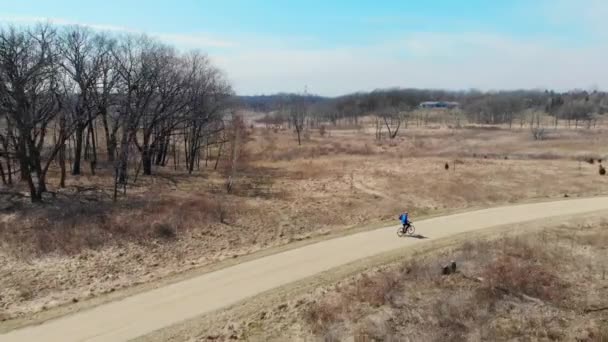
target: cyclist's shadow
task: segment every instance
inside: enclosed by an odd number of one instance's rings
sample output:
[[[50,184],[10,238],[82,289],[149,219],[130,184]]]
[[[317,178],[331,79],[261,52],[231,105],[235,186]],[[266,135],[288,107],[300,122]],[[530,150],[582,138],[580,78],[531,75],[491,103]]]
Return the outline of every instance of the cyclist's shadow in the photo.
[[[419,239],[427,239],[429,238],[420,234],[413,234],[411,235],[407,235],[403,237],[405,237]]]

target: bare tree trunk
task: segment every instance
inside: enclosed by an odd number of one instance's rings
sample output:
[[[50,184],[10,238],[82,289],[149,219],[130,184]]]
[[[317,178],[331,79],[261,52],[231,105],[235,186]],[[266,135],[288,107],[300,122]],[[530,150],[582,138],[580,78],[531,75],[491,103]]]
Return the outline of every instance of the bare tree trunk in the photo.
[[[141,167],[143,163],[142,162],[138,162],[140,163],[137,163],[137,166],[133,180],[133,184],[135,184],[137,181],[141,168]]]
[[[151,145],[150,141],[151,137],[151,132],[144,132],[143,142],[141,150],[141,161],[143,168],[143,174],[147,176],[152,175],[152,162],[153,154],[155,149],[154,142]]]
[[[12,180],[12,173],[13,173],[12,169],[12,165],[13,161],[9,154],[8,156],[7,154],[7,163],[8,181],[8,185],[12,185],[13,181]]]
[[[91,138],[91,150],[90,161],[89,159],[90,164],[91,174],[95,175],[97,160],[97,152],[96,147],[97,149],[96,137],[95,130],[93,124],[93,120],[91,120],[89,124],[89,130]]]
[[[206,143],[205,150],[206,148],[205,157],[205,166],[207,169],[208,165],[208,162],[210,150],[209,141],[209,137],[206,138]]]
[[[554,127],[557,128],[558,126],[558,115],[556,112],[554,115],[555,120],[554,121]]]
[[[90,161],[91,155],[90,157],[91,153],[90,135],[91,133],[89,128],[88,130],[88,125],[87,124],[86,133],[86,137],[84,140],[84,155],[83,159],[86,161]]]
[[[119,184],[126,184],[127,178],[128,159],[129,137],[130,132],[124,131],[121,141],[120,155],[117,164],[117,173],[118,175],[117,180]]]
[[[20,166],[21,180],[27,183],[28,187],[30,191],[30,197],[32,202],[40,202],[42,199],[41,194],[39,194],[33,181],[31,173],[31,165],[28,156],[26,155],[27,151],[26,139],[29,139],[29,137],[21,136],[18,141],[17,153]]]
[[[191,169],[190,163],[189,148],[189,143],[188,145],[189,138],[187,133],[185,134],[184,135],[184,156],[185,154],[186,167],[190,174],[192,172]]]
[[[235,125],[234,132],[234,139],[232,143],[231,156],[230,163],[231,161],[231,168],[229,176],[226,185],[227,193],[231,192],[233,188],[236,176],[239,151],[240,135],[240,127]],[[299,133],[298,136],[299,139]]]
[[[197,171],[200,171],[200,165],[201,155],[201,151],[202,150],[198,149],[197,154],[197,162],[196,160],[197,166]]]
[[[2,180],[2,181],[4,185],[8,185],[4,170],[4,166],[3,168],[2,163],[0,160],[0,173]]]
[[[151,175],[152,173],[152,158],[151,154],[152,154],[149,147],[144,147],[141,158],[142,158],[143,174],[146,175]]]
[[[67,158],[68,164],[70,168],[70,173],[72,169],[72,159],[73,161],[72,155],[72,151],[73,151],[72,147],[72,143],[73,137],[67,140]]]
[[[58,155],[59,160],[60,172],[60,188],[65,188],[66,170],[66,160],[65,156],[66,152],[66,140],[67,139],[63,138]],[[61,137],[64,137],[66,133],[65,130],[65,126],[66,124],[64,115],[62,115],[60,119],[60,123],[59,128]]]
[[[299,146],[301,146],[301,131],[302,127],[298,126],[300,125],[295,124],[295,128],[297,133],[298,143]]]
[[[170,136],[167,136],[163,146],[164,147],[163,152],[163,154],[161,162],[161,166],[166,166],[167,162],[167,156],[169,152],[170,140]]]
[[[106,140],[107,158],[108,162],[114,162],[115,160],[115,156],[117,144],[115,134],[111,132],[110,128],[107,121],[107,114],[103,113],[105,114],[102,114],[102,122],[104,127],[104,131]]]
[[[74,158],[72,170],[72,175],[81,175],[81,162],[83,145],[83,141],[84,127],[79,123],[75,133],[75,140],[76,138],[74,153]]]
[[[219,148],[218,146],[218,151],[217,156],[214,167],[214,170],[217,170],[218,165],[220,160],[223,148],[223,143],[220,143]]]
[[[65,141],[60,148],[59,154],[58,154],[60,170],[60,188],[65,188],[66,170],[65,149]]]
[[[174,166],[174,170],[177,170],[179,161],[178,158],[178,150],[176,147],[176,140],[175,138],[172,144],[173,160]]]

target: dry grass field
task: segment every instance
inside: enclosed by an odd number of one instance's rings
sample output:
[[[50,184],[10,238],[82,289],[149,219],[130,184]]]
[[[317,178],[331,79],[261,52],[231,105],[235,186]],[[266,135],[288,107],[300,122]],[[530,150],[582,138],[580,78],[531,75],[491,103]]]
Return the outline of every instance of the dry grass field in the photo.
[[[82,301],[137,284],[148,283],[164,277],[271,247],[395,221],[398,213],[407,208],[415,221],[419,217],[455,210],[532,200],[605,194],[608,189],[608,178],[598,175],[598,159],[604,159],[608,138],[603,128],[549,130],[546,141],[534,141],[529,130],[480,127],[453,129],[442,127],[405,129],[393,140],[375,141],[374,132],[366,129],[328,129],[323,137],[317,129],[306,133],[301,147],[291,131],[252,127],[238,171],[234,191],[226,195],[221,163],[216,172],[212,161],[192,175],[169,167],[154,169],[154,176],[140,176],[129,186],[127,199],[111,204],[111,170],[103,167],[95,176],[88,174],[67,178],[67,188],[60,190],[42,206],[33,206],[13,198],[4,199],[0,220],[0,317],[3,321],[26,316],[58,306]],[[49,174],[51,191],[57,189],[57,170]]]
[[[377,267],[301,295],[285,297],[281,304],[243,320],[230,320],[191,339],[197,341],[234,339],[256,341],[458,341],[608,341],[608,282],[607,267],[608,225],[604,219],[567,221],[554,227],[536,223],[542,228],[493,235],[488,238],[472,238],[455,246],[415,253],[408,261]],[[457,270],[444,275],[442,265],[450,265],[453,260]]]

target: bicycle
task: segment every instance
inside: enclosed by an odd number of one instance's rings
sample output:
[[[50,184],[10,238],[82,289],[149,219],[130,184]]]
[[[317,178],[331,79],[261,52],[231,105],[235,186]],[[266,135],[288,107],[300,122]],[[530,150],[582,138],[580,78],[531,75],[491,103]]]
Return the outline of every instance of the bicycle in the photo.
[[[415,227],[414,227],[413,223],[410,222],[407,226],[403,226],[398,228],[397,235],[400,237],[402,237],[406,235],[413,235],[415,231]]]

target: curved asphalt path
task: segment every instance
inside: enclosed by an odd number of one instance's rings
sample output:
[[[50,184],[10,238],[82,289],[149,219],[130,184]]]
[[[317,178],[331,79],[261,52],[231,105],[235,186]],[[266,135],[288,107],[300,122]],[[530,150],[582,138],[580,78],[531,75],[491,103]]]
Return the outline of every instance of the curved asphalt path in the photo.
[[[31,342],[35,341],[56,342],[81,341],[125,341],[230,305],[263,292],[363,258],[428,241],[419,239],[396,238],[396,226],[368,231],[320,242],[257,259],[135,295],[50,321],[40,325],[27,327],[0,335],[0,341]],[[431,239],[443,238],[459,233],[558,216],[573,215],[608,209],[608,197],[600,197],[508,206],[444,216],[416,222],[417,231]]]

